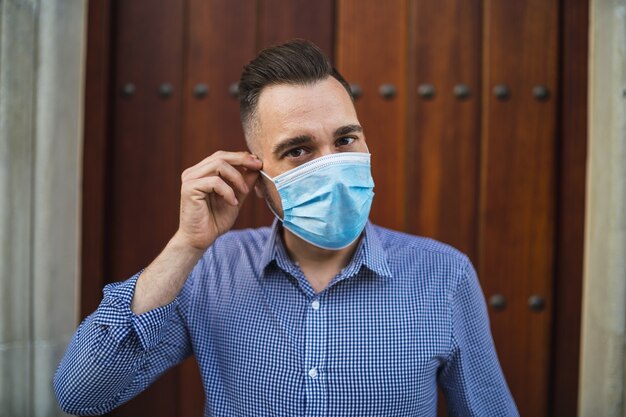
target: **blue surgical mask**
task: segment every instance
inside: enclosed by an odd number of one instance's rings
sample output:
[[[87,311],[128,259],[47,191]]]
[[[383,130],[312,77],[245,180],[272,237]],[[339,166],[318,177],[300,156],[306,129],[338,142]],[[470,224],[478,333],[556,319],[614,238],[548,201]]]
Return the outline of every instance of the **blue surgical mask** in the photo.
[[[284,216],[281,220],[285,228],[300,238],[323,249],[338,250],[347,247],[359,237],[366,224],[372,203],[374,183],[371,174],[369,153],[344,152],[321,157],[306,163],[273,178],[261,171],[264,176],[274,183],[281,199]]]

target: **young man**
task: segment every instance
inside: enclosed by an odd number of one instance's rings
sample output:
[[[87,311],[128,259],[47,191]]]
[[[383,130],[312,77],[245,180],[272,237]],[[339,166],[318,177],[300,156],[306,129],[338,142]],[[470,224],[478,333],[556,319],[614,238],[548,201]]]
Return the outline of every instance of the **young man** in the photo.
[[[244,70],[239,84],[242,122],[250,152],[218,152],[182,173],[180,227],[162,252],[144,271],[124,282],[106,286],[101,306],[79,326],[55,377],[55,389],[63,410],[77,414],[102,414],[138,394],[167,369],[194,353],[200,366],[206,397],[205,416],[323,415],[352,416],[436,416],[438,383],[443,389],[451,416],[512,416],[518,414],[501,371],[491,337],[483,296],[470,261],[458,251],[437,242],[383,229],[367,222],[373,194],[368,150],[348,86],[317,47],[306,41],[294,41],[262,51]],[[230,232],[243,201],[254,188],[280,219],[270,228]]]

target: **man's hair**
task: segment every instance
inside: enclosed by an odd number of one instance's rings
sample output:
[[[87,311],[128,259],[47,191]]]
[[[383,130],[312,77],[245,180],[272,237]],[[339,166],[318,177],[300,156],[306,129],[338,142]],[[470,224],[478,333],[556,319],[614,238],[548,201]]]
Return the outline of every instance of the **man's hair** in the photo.
[[[336,69],[332,65],[326,55],[313,43],[302,39],[295,39],[285,43],[262,50],[249,64],[244,67],[238,86],[239,90],[238,95],[240,106],[240,117],[248,140],[248,131],[255,115],[260,95],[263,89],[268,86],[283,84],[300,85],[310,85],[323,80],[331,76],[340,82],[349,94],[350,98],[354,100],[349,85]]]

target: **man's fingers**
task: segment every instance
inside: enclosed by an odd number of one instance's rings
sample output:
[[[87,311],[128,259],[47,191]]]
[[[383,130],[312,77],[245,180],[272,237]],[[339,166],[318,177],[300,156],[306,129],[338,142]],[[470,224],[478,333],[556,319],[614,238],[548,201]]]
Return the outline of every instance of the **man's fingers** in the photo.
[[[207,163],[202,169],[197,171],[198,177],[218,176],[230,183],[239,191],[242,193],[247,194],[249,189],[241,172],[223,160],[215,160]]]
[[[182,193],[192,198],[203,199],[213,193],[217,194],[229,204],[237,206],[240,200],[248,194],[259,174],[258,172],[262,167],[262,163],[258,158],[247,152],[232,152],[218,151],[192,167],[185,170],[181,176],[182,182]]]
[[[243,167],[252,170],[260,170],[262,167],[262,162],[255,156],[247,152],[231,152],[219,151],[206,158],[199,163],[185,170],[181,176],[184,181],[190,179],[206,176],[212,174],[211,169],[219,165],[218,161],[222,161],[232,166]]]
[[[251,190],[253,189],[258,179],[261,175],[259,171],[255,170],[254,171],[250,170],[244,170],[242,173],[243,178],[248,189]]]
[[[204,199],[212,193],[218,194],[220,196],[229,204],[236,206],[239,204],[234,191],[223,179],[217,176],[212,176],[195,179],[187,182],[183,185],[183,193],[187,193],[191,198]]]

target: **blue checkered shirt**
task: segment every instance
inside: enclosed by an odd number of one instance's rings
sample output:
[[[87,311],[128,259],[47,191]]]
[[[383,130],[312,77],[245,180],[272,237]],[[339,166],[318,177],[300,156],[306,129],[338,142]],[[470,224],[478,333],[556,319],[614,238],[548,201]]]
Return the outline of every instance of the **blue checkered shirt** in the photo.
[[[205,416],[436,416],[438,383],[443,390],[450,416],[515,416],[519,415],[502,373],[491,336],[484,298],[469,258],[450,247],[432,240],[408,235],[368,224],[351,262],[319,294],[314,291],[297,265],[289,259],[280,237],[278,223],[271,228],[228,232],[211,245],[190,275],[181,293],[172,303],[140,315],[133,315],[130,307],[137,275],[124,282],[106,285],[100,307],[79,326],[56,373],[54,383],[59,402],[66,412],[83,415],[105,413],[141,392],[161,374],[193,353],[198,362],[205,389]]]

